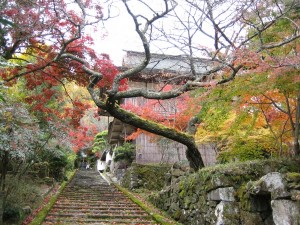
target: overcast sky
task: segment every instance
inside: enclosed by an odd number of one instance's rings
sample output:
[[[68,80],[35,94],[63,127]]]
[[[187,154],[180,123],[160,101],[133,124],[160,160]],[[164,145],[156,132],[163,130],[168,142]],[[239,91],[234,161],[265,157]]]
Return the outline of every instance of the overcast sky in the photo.
[[[126,50],[139,51],[143,51],[142,44],[135,30],[133,21],[126,9],[123,2],[120,0],[109,0],[113,2],[114,6],[110,8],[110,14],[114,17],[104,22],[106,33],[105,38],[101,38],[101,34],[91,32],[91,36],[95,39],[97,53],[107,53],[111,58],[113,62],[116,66],[120,66],[122,64],[122,60]],[[151,43],[151,52],[155,53],[176,54],[183,54],[185,53],[174,48],[162,49],[168,46],[168,42],[155,41],[157,42]],[[152,18],[153,12],[145,9],[145,6],[138,1],[127,1],[132,4],[131,7],[135,14],[140,14],[147,15],[147,12]],[[211,41],[199,33],[194,38],[194,44],[197,46],[208,46]],[[176,30],[176,25],[171,16],[164,20],[163,25],[167,32]],[[184,4],[179,4],[176,8],[177,13],[182,13],[183,17],[186,13],[190,13],[189,8],[184,8]],[[154,11],[162,7],[157,0],[150,3],[153,3]],[[104,13],[106,13],[107,6],[103,6]],[[98,30],[103,34],[103,27]],[[208,32],[212,28],[207,27],[206,31]],[[199,58],[204,56],[198,55]]]
[[[93,33],[92,36],[95,40],[96,48],[97,48],[97,52],[101,53],[105,53],[109,54],[114,64],[118,66],[122,65],[122,59],[125,53],[124,50],[129,50],[142,51],[141,41],[135,31],[132,19],[128,14],[123,3],[119,1],[115,3],[115,7],[111,8],[111,13],[114,17],[114,15],[119,15],[115,18],[111,18],[105,22],[106,33],[105,37],[101,40],[101,36]],[[103,33],[103,29],[101,29]]]

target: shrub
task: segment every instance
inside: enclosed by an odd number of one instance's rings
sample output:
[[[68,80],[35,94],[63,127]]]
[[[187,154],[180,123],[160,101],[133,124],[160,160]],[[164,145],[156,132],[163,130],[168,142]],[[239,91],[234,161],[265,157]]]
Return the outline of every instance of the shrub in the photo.
[[[117,147],[115,150],[115,154],[114,161],[118,162],[119,161],[124,161],[128,164],[131,164],[135,158],[135,145],[127,142],[122,145]]]
[[[44,178],[49,176],[49,166],[48,162],[41,162],[33,164],[31,168],[33,173],[34,173],[40,178]]]
[[[52,144],[46,148],[41,149],[36,158],[36,161],[40,164],[44,164],[48,163],[49,173],[49,177],[53,177],[56,181],[62,181],[64,177],[64,174],[66,170],[72,170],[74,167],[74,161],[76,156],[71,149],[61,146],[57,144]]]
[[[67,159],[66,155],[62,155],[60,156],[56,156],[51,158],[49,163],[50,167],[50,176],[52,176],[55,180],[60,181],[64,178],[64,168],[67,164]]]
[[[9,204],[7,204],[4,209],[3,214],[3,219],[4,221],[11,220],[18,221],[20,218],[20,208],[17,207]]]
[[[65,168],[68,164],[68,159],[66,154],[63,150],[56,148],[54,150],[50,150],[47,152],[47,156],[44,160],[48,162],[49,164],[49,176],[54,178],[54,179],[58,181],[62,181],[64,177],[64,170]]]
[[[226,163],[236,161],[245,161],[258,159],[262,159],[269,158],[270,154],[266,148],[262,143],[255,140],[252,140],[242,141],[241,140],[236,142],[233,146],[231,150],[228,150],[220,152],[217,158],[217,160],[221,163]]]
[[[108,130],[105,130],[97,134],[94,138],[93,150],[92,150],[94,153],[103,151],[107,146],[108,144],[107,142]]]
[[[69,153],[67,155],[67,161],[66,170],[71,171],[73,170],[75,166],[75,162],[77,155],[73,152]]]

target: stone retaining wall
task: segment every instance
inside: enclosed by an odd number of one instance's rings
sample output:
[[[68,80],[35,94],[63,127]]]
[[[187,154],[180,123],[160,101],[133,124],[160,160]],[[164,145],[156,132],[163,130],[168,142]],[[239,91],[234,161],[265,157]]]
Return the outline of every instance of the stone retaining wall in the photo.
[[[120,183],[122,186],[131,190],[140,189],[157,190],[161,190],[164,185],[165,174],[169,171],[171,166],[164,165],[142,165],[134,163],[133,163],[129,169],[124,172],[122,178],[120,179]],[[114,175],[117,177],[117,174]]]
[[[169,213],[175,219],[184,224],[215,225],[291,225],[300,225],[300,159],[296,159],[292,161],[278,161],[272,160],[214,167],[203,169],[196,173],[191,174],[184,168],[174,165],[167,177],[167,185],[159,194],[149,197],[153,204]]]

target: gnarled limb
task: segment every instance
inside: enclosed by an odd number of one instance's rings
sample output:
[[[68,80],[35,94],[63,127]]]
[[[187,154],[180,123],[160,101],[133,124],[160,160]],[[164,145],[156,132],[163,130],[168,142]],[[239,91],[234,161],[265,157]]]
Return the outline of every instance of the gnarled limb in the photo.
[[[197,146],[193,136],[186,133],[181,132],[174,129],[142,118],[121,108],[116,104],[114,100],[108,99],[106,105],[106,109],[108,113],[123,122],[142,129],[149,132],[159,135],[163,136],[170,139],[178,142],[186,146],[187,148],[186,152],[186,156],[190,164],[190,167],[197,171],[198,170],[204,167],[204,164]]]

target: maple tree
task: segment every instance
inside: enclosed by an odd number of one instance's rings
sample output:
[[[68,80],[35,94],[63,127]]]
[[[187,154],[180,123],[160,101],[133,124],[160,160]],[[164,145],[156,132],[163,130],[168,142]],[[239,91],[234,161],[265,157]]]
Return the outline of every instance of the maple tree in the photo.
[[[186,154],[192,168],[196,170],[204,166],[201,156],[197,148],[193,135],[160,124],[154,121],[146,120],[126,110],[119,106],[120,99],[126,98],[139,97],[156,100],[171,99],[179,96],[186,92],[199,88],[216,86],[231,81],[238,75],[257,68],[264,68],[257,66],[263,63],[272,66],[272,61],[262,59],[269,59],[274,51],[281,51],[282,47],[290,45],[296,42],[300,36],[297,15],[299,7],[297,1],[263,1],[259,0],[251,1],[200,1],[186,0],[180,5],[174,0],[161,0],[159,4],[148,1],[122,1],[128,13],[131,17],[145,54],[143,59],[133,68],[120,72],[111,63],[107,55],[97,55],[91,46],[92,38],[84,35],[84,29],[88,26],[98,23],[103,17],[102,9],[97,0],[80,0],[73,2],[53,0],[17,1],[8,0],[0,5],[1,15],[0,52],[1,60],[7,64],[14,63],[7,68],[0,70],[1,77],[6,82],[13,82],[23,76],[27,81],[27,88],[32,89],[42,85],[44,93],[39,99],[54,97],[53,86],[63,85],[68,81],[75,80],[82,85],[86,85],[93,100],[98,107],[120,120],[147,131],[179,142],[187,146]],[[167,91],[158,90],[132,89],[126,90],[125,84],[127,79],[135,78],[149,64],[151,57],[150,44],[156,41],[166,41],[166,48],[175,47],[183,56],[182,61],[187,69],[175,76],[163,82],[170,84],[174,81],[183,80],[180,86]],[[290,32],[273,39],[268,38],[272,27],[276,27],[281,21],[285,21],[290,26]],[[171,24],[176,25],[174,29],[161,29],[172,18]],[[81,104],[75,104],[73,116],[81,112]],[[36,110],[45,111],[44,104],[37,103]],[[206,57],[205,64],[199,67],[199,57]],[[210,40],[206,43],[202,42],[203,35]],[[22,55],[28,55],[25,61]],[[104,93],[100,94],[99,87]],[[296,47],[292,51],[299,51]],[[296,121],[296,126],[298,130],[298,121]],[[210,47],[204,47],[207,43]]]
[[[69,133],[74,151],[77,152],[80,150],[87,148],[91,148],[92,147],[92,143],[94,139],[94,138],[98,131],[95,125],[89,125],[89,126],[82,124],[74,131],[70,131]]]
[[[280,154],[278,149],[277,136],[275,140],[267,125],[262,112],[259,106],[268,107],[264,104],[260,105],[254,102],[258,93],[265,93],[262,86],[270,86],[268,79],[264,80],[261,74],[236,77],[234,81],[229,84],[223,85],[213,89],[201,102],[201,109],[198,115],[201,122],[197,130],[195,137],[198,142],[203,143],[216,143],[218,152],[218,160],[223,163],[237,160],[241,161],[265,158],[276,156]],[[278,126],[273,130],[277,131]],[[280,123],[282,121],[276,121]]]
[[[208,86],[220,85],[232,80],[239,74],[245,74],[249,71],[254,72],[263,72],[272,67],[272,62],[263,60],[271,52],[283,50],[282,46],[293,44],[299,38],[298,21],[297,19],[290,17],[286,20],[286,16],[297,12],[297,7],[296,2],[289,3],[281,2],[277,4],[271,1],[265,2],[257,1],[249,3],[245,2],[236,2],[225,1],[221,4],[216,2],[200,1],[185,1],[189,7],[185,8],[182,6],[186,16],[184,17],[175,9],[174,13],[170,12],[173,21],[177,19],[177,23],[173,23],[175,27],[169,31],[177,30],[179,32],[167,33],[167,29],[160,29],[160,33],[157,37],[159,41],[164,41],[168,48],[172,47],[179,48],[182,54],[189,56],[182,59],[186,64],[184,65],[191,70],[188,72],[179,74],[178,79],[184,78],[189,80],[181,88],[165,93],[153,93],[153,90],[147,93],[143,90],[134,90],[128,96],[142,96],[146,98],[155,98],[160,99],[176,97],[181,93],[193,89]],[[270,41],[266,38],[269,34],[273,26],[275,27],[282,21],[287,21],[291,28],[289,32],[275,40]],[[209,69],[200,71],[195,69],[197,65],[197,58],[199,55],[210,59],[213,63]],[[205,47],[199,43],[199,33],[209,38],[212,43],[212,48]],[[210,33],[206,31],[205,24],[210,23],[214,31]],[[162,135],[178,140],[173,135]],[[226,20],[222,15],[227,15],[230,14]],[[290,65],[296,66],[297,59],[294,64],[290,63]],[[218,125],[218,120],[214,120],[215,124]],[[154,39],[156,38],[153,34],[150,38]],[[188,158],[191,162],[192,160],[187,153]],[[224,112],[220,110],[220,116]],[[197,162],[199,166],[202,162]],[[255,41],[259,38],[260,42]],[[122,97],[126,96],[123,92]],[[209,82],[210,79],[215,82]],[[236,32],[232,32],[233,28]],[[248,33],[244,31],[248,29]],[[247,47],[251,44],[251,48]],[[195,155],[192,157],[199,157]]]
[[[80,63],[70,59],[69,54],[73,57],[85,57],[86,60],[93,59],[93,68],[106,75],[98,86],[104,86],[110,83],[117,71],[113,65],[111,64],[107,55],[97,56],[93,49],[88,46],[92,43],[92,39],[82,33],[86,26],[99,22],[102,18],[101,6],[90,1],[85,1],[76,3],[60,1],[21,1],[4,1],[1,5],[1,14],[0,55],[1,61],[5,61],[8,66],[1,70],[1,78],[7,82],[13,82],[21,77],[25,77],[26,87],[30,90],[39,88],[40,92],[36,94],[33,93],[27,97],[27,101],[34,104],[33,110],[56,114],[61,117],[66,116],[71,116],[74,120],[74,126],[78,125],[79,118],[82,116],[81,112],[88,107],[83,102],[77,99],[73,99],[73,107],[66,109],[66,112],[60,112],[47,107],[47,102],[52,98],[60,99],[57,95],[57,86],[64,85],[69,81],[73,80],[82,85],[87,85],[89,80],[84,71],[85,66]],[[86,10],[90,10],[87,14]]]
[[[298,74],[293,72],[291,73],[285,73],[285,76],[271,75],[264,80],[268,82],[262,82],[260,92],[256,90],[256,95],[252,96],[248,101],[251,106],[259,109],[263,116],[264,120],[278,145],[280,150],[280,156],[283,152],[283,144],[289,147],[288,153],[294,155],[299,155],[299,124],[299,116],[300,112],[299,97],[300,83],[298,80]]]
[[[25,101],[27,95],[27,91],[24,87],[22,82],[18,82],[14,87],[0,86],[0,94],[2,97],[0,100],[0,113],[1,117],[0,122],[0,159],[1,163],[0,168],[0,179],[1,191],[3,194],[3,206],[6,210],[4,212],[4,219],[17,218],[21,211],[23,200],[30,202],[30,206],[34,206],[38,200],[32,194],[36,184],[38,177],[50,177],[60,181],[64,178],[64,171],[69,169],[74,164],[69,159],[72,155],[72,151],[69,145],[69,139],[66,133],[66,124],[61,121],[57,121],[55,117],[49,117],[47,113],[32,111],[32,106]],[[16,214],[11,214],[8,212],[11,208]]]

